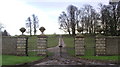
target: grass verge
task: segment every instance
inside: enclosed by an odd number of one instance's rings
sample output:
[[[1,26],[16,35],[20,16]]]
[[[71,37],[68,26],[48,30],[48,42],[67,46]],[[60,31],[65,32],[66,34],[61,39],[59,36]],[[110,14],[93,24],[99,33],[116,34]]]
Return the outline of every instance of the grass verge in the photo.
[[[97,60],[107,60],[118,61],[119,60],[118,57],[120,56],[79,56],[79,57],[88,59]]]
[[[29,57],[25,56],[20,56],[6,55],[2,55],[2,65],[13,65],[17,64],[26,63],[38,60],[45,58],[44,56],[27,56]]]
[[[2,64],[2,55],[0,55],[0,67]]]

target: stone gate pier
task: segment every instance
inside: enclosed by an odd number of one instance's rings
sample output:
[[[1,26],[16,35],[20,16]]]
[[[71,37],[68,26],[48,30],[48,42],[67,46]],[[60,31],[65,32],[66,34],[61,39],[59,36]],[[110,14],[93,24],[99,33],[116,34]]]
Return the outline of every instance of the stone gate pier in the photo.
[[[17,48],[16,46],[17,50],[16,49],[17,53],[15,54],[23,56],[28,56],[28,37],[24,36],[20,36],[18,37],[17,38]]]
[[[36,36],[38,37],[37,40],[37,53],[38,57],[40,55],[47,55],[47,36],[45,35],[38,35],[40,36]]]
[[[80,56],[85,54],[85,50],[84,37],[83,36],[77,35],[75,38],[75,55],[80,55]]]

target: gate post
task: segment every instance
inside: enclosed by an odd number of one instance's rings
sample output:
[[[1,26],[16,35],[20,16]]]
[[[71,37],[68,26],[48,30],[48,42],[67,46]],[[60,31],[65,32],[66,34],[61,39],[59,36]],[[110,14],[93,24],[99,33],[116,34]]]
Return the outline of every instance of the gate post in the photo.
[[[28,56],[28,37],[26,37],[26,47],[25,52],[26,50],[26,56]]]
[[[24,56],[28,56],[28,48],[27,50],[28,46],[27,48],[28,44],[28,37],[24,36],[19,36],[17,39],[17,55]]]
[[[75,38],[75,55],[81,56],[85,55],[85,50],[84,37],[79,35],[78,34]]]
[[[47,36],[45,35],[40,35],[39,37],[38,35],[37,46],[37,53],[38,57],[40,55],[47,55]]]
[[[96,47],[95,45],[96,49],[96,53],[95,51],[96,55],[106,55],[106,37],[102,36],[96,36]]]

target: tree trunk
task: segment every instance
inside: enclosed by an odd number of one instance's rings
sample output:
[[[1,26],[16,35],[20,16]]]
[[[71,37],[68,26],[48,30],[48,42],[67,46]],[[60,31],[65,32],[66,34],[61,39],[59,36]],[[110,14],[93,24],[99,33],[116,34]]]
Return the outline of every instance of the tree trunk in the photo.
[[[70,30],[68,27],[68,31],[69,35],[71,35]]]
[[[75,24],[73,24],[72,27],[72,35],[75,36]]]
[[[30,20],[30,37],[32,34],[32,25]]]

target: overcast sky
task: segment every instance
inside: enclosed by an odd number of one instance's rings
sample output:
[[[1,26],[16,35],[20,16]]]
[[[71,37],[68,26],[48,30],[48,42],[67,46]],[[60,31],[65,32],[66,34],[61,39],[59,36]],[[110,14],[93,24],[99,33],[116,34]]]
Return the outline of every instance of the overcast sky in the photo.
[[[109,0],[0,0],[0,23],[2,23],[7,31],[12,35],[19,35],[22,33],[18,30],[22,27],[26,27],[25,25],[27,18],[33,14],[37,15],[39,19],[39,25],[40,27],[43,26],[46,28],[45,34],[51,34],[55,33],[59,34],[63,33],[63,32],[59,30],[58,17],[61,13],[62,11],[66,11],[67,6],[72,4],[73,5],[74,5],[79,8],[83,6],[85,4],[89,4],[93,6],[95,8],[97,8],[98,4],[99,3],[108,4],[109,2]],[[37,33],[38,34],[40,34],[39,30]]]

